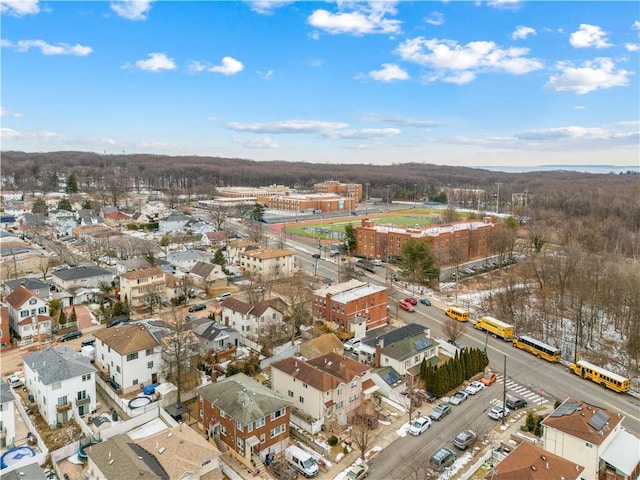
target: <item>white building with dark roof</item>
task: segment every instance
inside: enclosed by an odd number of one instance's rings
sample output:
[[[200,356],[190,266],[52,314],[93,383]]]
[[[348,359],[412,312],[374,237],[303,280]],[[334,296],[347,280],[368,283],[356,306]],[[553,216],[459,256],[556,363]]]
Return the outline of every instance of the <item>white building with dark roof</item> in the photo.
[[[14,407],[14,397],[9,384],[0,379],[0,438],[2,438],[2,445],[8,445],[14,443],[16,433]]]
[[[25,384],[29,392],[34,398],[42,416],[50,426],[54,428],[58,425],[66,422],[76,415],[81,416],[96,411],[96,395],[95,378],[96,370],[91,364],[88,358],[68,347],[49,347],[36,353],[28,354],[23,357],[24,366]]]
[[[72,291],[78,288],[99,288],[101,284],[107,284],[111,285],[117,275],[112,271],[100,267],[88,265],[77,267],[61,270],[52,273],[52,280],[60,290]]]
[[[256,341],[260,335],[268,334],[273,328],[286,328],[283,312],[274,306],[275,302],[271,301],[265,301],[253,303],[248,303],[234,297],[229,297],[222,302],[221,316],[220,320],[224,325],[236,329],[242,338]]]

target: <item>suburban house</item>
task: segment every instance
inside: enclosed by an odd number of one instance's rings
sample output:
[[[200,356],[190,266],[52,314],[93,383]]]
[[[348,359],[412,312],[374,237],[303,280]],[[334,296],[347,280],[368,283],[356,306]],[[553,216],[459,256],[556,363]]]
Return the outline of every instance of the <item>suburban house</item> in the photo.
[[[289,357],[272,364],[272,387],[275,392],[291,401],[295,409],[311,417],[300,425],[304,428],[309,428],[309,424],[315,424],[319,419],[326,425],[335,421],[344,426],[357,408],[370,398],[372,393],[378,389],[370,377],[371,368],[352,359],[334,352],[331,352],[305,361],[296,357]],[[302,415],[296,414],[294,409],[295,417],[305,417]],[[292,418],[295,424],[297,419]]]
[[[407,391],[407,386],[404,377],[399,374],[390,366],[374,368],[371,373],[371,377],[373,381],[378,387],[378,394],[379,394],[403,406],[407,403],[407,398],[402,394]]]
[[[356,328],[352,323],[360,323],[363,318],[366,322],[366,331],[388,324],[387,299],[387,287],[366,283],[353,279],[348,281],[326,287],[315,291],[313,300],[312,309],[314,317],[321,319],[328,323],[333,324],[347,332],[354,332]]]
[[[300,354],[304,359],[313,358],[330,352],[334,352],[342,355],[344,352],[344,346],[341,340],[333,333],[329,333],[304,341],[300,346]]]
[[[21,285],[46,301],[50,301],[51,291],[51,285],[48,283],[36,278],[28,277],[24,277],[13,280],[8,280],[4,282],[4,296],[8,295]]]
[[[234,297],[229,297],[222,301],[221,317],[220,321],[225,325],[236,329],[243,338],[249,339],[254,341],[258,340],[260,335],[266,335],[272,333],[276,330],[286,328],[283,322],[283,312],[273,306],[275,302],[267,301],[257,302],[253,304],[245,302]]]
[[[227,256],[230,263],[240,264],[240,255],[251,250],[259,249],[259,244],[255,242],[248,240],[237,240],[228,243],[227,248]]]
[[[115,267],[118,275],[122,274],[136,270],[143,269],[151,268],[152,266],[148,259],[142,256],[139,256],[118,262]]]
[[[7,307],[2,303],[0,303],[0,349],[10,346],[11,342],[11,321],[9,311]]]
[[[208,231],[203,234],[201,239],[201,243],[206,246],[216,249],[220,248],[226,244],[227,238],[227,233],[224,231]]]
[[[524,440],[508,455],[483,477],[484,480],[510,480],[517,479],[540,480],[558,479],[571,480],[580,480],[584,479],[583,475],[584,467],[557,455],[548,452],[541,448]]]
[[[158,228],[161,233],[169,233],[178,231],[182,231],[185,226],[191,221],[191,217],[187,215],[181,213],[175,210],[173,210],[166,216],[158,220]]]
[[[116,210],[111,212],[103,214],[105,224],[111,227],[120,227],[125,224],[131,222],[131,216],[122,212]]]
[[[33,341],[38,340],[41,335],[48,336],[51,334],[52,326],[52,320],[49,314],[49,306],[46,300],[20,285],[10,294],[5,299],[8,309],[12,329],[16,337],[21,340]]]
[[[165,283],[164,298],[171,299],[176,297],[185,296],[189,295],[189,289],[190,290],[186,276],[178,276],[168,273],[164,272]]]
[[[99,288],[103,284],[112,285],[116,277],[115,273],[100,267],[94,266],[81,266],[60,270],[52,273],[52,281],[59,290],[70,291],[80,288]]]
[[[142,389],[143,384],[157,383],[159,374],[161,370],[161,349],[158,341],[144,324],[128,324],[99,330],[94,333],[96,340],[95,347],[96,353],[95,364],[103,378],[107,378],[116,390],[121,390],[123,394]]]
[[[240,266],[244,268],[245,275],[249,275],[254,278],[265,280],[274,280],[293,276],[295,264],[295,252],[274,248],[261,248],[259,249],[247,250],[239,255]]]
[[[11,386],[0,378],[0,448],[3,449],[9,445],[14,444],[16,432],[15,424],[14,403],[15,399],[11,390]]]
[[[209,319],[198,319],[192,323],[192,330],[198,338],[200,347],[200,353],[203,357],[209,351],[217,352],[239,347],[239,335],[236,329],[226,326]]]
[[[208,263],[213,258],[213,254],[197,250],[188,250],[184,251],[172,252],[166,255],[166,261],[173,265],[179,270],[184,272],[188,272],[192,270],[198,262]]]
[[[120,297],[123,301],[126,298],[132,308],[136,308],[156,305],[166,300],[165,295],[165,290],[166,282],[164,273],[159,267],[155,266],[150,268],[132,271],[120,275]]]
[[[53,428],[68,421],[76,415],[80,416],[94,412],[96,408],[96,388],[95,379],[96,369],[90,363],[89,359],[68,347],[49,348],[23,356],[25,385],[37,404],[40,412],[47,423]]]
[[[220,265],[207,262],[198,261],[194,266],[189,273],[189,279],[192,284],[206,292],[209,288],[227,285],[227,277]]]
[[[640,440],[623,429],[622,424],[624,417],[618,413],[569,397],[542,421],[543,429],[542,442],[546,451],[562,457],[584,467],[583,478],[593,479],[600,478],[627,480],[638,478],[640,471]]]
[[[228,448],[230,453],[250,470],[255,470],[254,464],[260,464],[260,460],[264,460],[267,453],[279,453],[288,446],[289,436],[290,404],[267,387],[242,374],[238,373],[219,382],[207,384],[197,388],[199,413],[198,426],[210,439],[223,442]]]

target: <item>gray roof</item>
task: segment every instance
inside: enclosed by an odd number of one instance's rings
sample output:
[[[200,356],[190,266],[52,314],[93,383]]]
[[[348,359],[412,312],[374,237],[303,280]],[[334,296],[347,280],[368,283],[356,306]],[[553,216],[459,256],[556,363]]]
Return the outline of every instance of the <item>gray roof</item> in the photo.
[[[391,331],[385,334],[364,340],[363,343],[371,347],[375,347],[377,343],[381,340],[383,341],[383,345],[389,345],[401,340],[425,331],[425,327],[414,323],[413,323]]]
[[[19,285],[23,285],[26,288],[31,291],[35,291],[43,289],[47,291],[49,290],[50,286],[49,284],[36,278],[28,277],[24,277],[18,279],[5,281],[6,287],[11,291],[15,290]]]
[[[241,373],[238,373],[219,382],[206,385],[197,388],[197,392],[228,415],[243,425],[247,425],[272,413],[290,405],[288,401],[280,397],[270,389]]]
[[[184,222],[191,220],[191,217],[175,210],[172,210],[167,216],[159,220],[162,221],[168,222],[181,221],[186,221]]]
[[[103,442],[93,445],[85,450],[88,456],[108,479],[127,479],[134,478],[144,480],[150,479],[169,480],[169,475],[160,464],[156,457],[136,444],[127,434],[121,434]]]
[[[114,276],[115,274],[111,271],[98,267],[89,265],[87,266],[83,266],[61,270],[52,274],[52,275],[65,281],[96,277],[108,275]]]
[[[390,344],[385,344],[380,353],[396,360],[404,360],[415,355],[416,354],[434,346],[434,342],[429,339],[424,332],[423,332],[396,341]]]
[[[34,463],[24,465],[11,471],[2,473],[2,480],[23,480],[27,479],[32,480],[46,480],[47,478],[38,463],[34,461]]]
[[[224,332],[231,333],[237,332],[232,328],[216,323],[212,321],[211,324],[205,325],[200,325],[191,329],[199,336],[209,341],[214,341],[218,336]]]
[[[95,373],[96,369],[92,366],[88,358],[81,355],[68,346],[55,348],[49,347],[39,352],[28,354],[23,356],[23,362],[34,371],[38,373],[39,380],[42,384],[47,385],[73,378],[89,373]]]
[[[12,394],[10,385],[6,382],[2,382],[0,385],[0,404],[4,404],[14,400],[13,394]]]

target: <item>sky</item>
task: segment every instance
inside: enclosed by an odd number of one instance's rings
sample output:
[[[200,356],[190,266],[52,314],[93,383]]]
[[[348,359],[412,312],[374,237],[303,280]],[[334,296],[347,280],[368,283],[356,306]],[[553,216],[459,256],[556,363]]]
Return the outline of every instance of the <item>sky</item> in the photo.
[[[73,1],[1,0],[1,149],[34,152],[70,150],[111,154],[132,153],[212,156],[319,163],[392,165],[411,162],[455,166],[616,165],[638,167],[640,146],[640,7],[636,1],[530,1],[513,0],[416,2],[168,1]]]

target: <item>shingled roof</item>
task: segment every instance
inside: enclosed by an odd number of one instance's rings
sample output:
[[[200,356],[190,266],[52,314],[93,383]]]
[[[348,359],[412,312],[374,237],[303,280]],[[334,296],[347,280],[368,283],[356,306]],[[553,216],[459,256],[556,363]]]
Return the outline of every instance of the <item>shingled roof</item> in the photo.
[[[19,310],[29,299],[34,297],[44,302],[46,301],[41,297],[35,293],[21,285],[20,285],[10,294],[5,299],[7,303],[11,305],[14,309]]]
[[[290,403],[276,394],[270,389],[241,373],[239,373],[221,381],[198,387],[196,392],[241,424],[247,425],[272,413],[290,405]]]
[[[158,342],[145,325],[141,324],[131,324],[129,325],[122,325],[94,332],[94,336],[122,356],[132,353],[137,352],[158,346]]]
[[[25,365],[38,374],[39,380],[42,384],[47,385],[73,378],[86,374],[96,372],[96,370],[91,364],[88,358],[81,355],[70,348],[65,346],[56,348],[50,347],[35,353],[24,355],[23,360]]]

